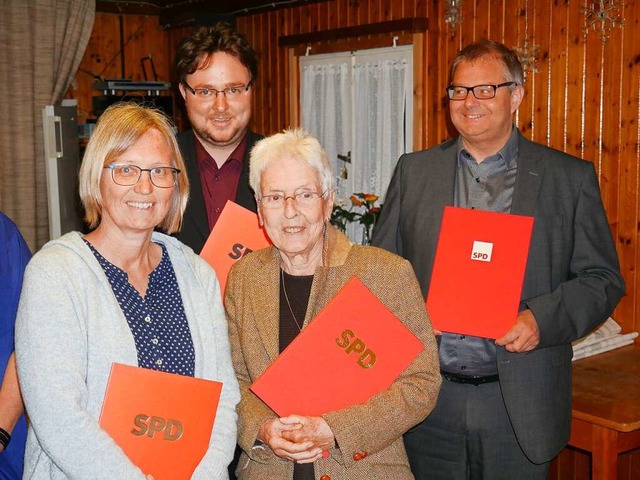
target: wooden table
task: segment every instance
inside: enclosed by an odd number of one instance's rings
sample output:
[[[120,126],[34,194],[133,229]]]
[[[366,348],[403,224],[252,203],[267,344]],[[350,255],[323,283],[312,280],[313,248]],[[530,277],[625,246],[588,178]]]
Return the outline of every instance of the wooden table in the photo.
[[[572,428],[569,445],[590,452],[592,456],[592,479],[597,480],[617,480],[618,454],[640,447],[640,346],[628,346],[591,357],[575,361],[573,365],[573,383]]]

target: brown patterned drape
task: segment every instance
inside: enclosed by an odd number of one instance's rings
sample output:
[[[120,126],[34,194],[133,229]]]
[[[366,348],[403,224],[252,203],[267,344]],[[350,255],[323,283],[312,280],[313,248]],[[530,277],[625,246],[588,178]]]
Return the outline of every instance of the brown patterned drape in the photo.
[[[39,248],[48,240],[48,215],[42,123],[42,107],[51,104],[59,104],[76,73],[92,31],[95,13],[95,0],[0,0],[0,209],[16,222],[33,251]]]

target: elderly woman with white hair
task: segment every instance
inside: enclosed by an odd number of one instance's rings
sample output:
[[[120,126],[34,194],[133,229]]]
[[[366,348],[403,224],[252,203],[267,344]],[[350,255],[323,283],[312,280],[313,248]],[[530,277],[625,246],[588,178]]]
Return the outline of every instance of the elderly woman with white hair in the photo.
[[[434,336],[419,287],[411,266],[406,260],[377,248],[352,244],[342,233],[329,224],[334,199],[333,174],[325,152],[317,140],[301,129],[285,131],[262,140],[252,150],[250,160],[250,181],[259,206],[259,217],[273,243],[272,247],[248,254],[232,268],[226,288],[225,303],[229,324],[233,361],[241,389],[238,442],[243,451],[236,474],[241,479],[391,479],[413,479],[402,440],[403,433],[426,417],[434,406],[441,382]],[[317,417],[296,415],[280,418],[248,388],[277,356],[355,274],[424,344],[424,349],[388,388],[365,402]]]
[[[74,231],[46,244],[26,268],[16,327],[16,348],[19,379],[30,421],[25,458],[25,479],[143,479],[147,477],[98,424],[111,367],[114,362],[222,382],[222,391],[209,448],[197,467],[192,478],[228,479],[227,466],[233,457],[236,435],[236,405],[239,399],[238,385],[232,368],[226,321],[217,278],[209,265],[175,238],[155,231],[157,227],[171,233],[179,229],[189,190],[184,164],[170,122],[161,112],[129,103],[112,106],[102,114],[87,147],[80,171],[80,195],[91,232],[85,235]]]

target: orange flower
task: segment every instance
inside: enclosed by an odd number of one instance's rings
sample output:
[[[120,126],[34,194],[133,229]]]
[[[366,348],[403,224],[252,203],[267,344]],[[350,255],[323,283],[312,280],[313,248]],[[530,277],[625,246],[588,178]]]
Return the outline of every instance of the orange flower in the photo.
[[[367,193],[368,194],[364,194],[364,200],[369,203],[373,203],[377,201],[379,197],[378,196],[373,194]]]
[[[351,195],[350,198],[351,201],[354,206],[362,206],[363,204],[364,203],[355,196],[356,195]]]

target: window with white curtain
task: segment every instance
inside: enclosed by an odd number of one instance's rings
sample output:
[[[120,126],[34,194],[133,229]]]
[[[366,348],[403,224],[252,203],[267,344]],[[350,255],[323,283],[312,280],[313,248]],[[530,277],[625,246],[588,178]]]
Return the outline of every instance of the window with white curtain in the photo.
[[[412,45],[332,54],[300,56],[300,69],[301,89],[300,96],[301,124],[319,139],[326,151],[336,173],[337,186],[336,201],[346,205],[350,205],[349,196],[355,192],[372,193],[380,196],[379,203],[383,203],[386,191],[399,156],[413,148],[412,130],[413,116],[412,92],[413,86]],[[346,232],[355,241],[362,241],[362,228],[358,225],[351,225]]]

